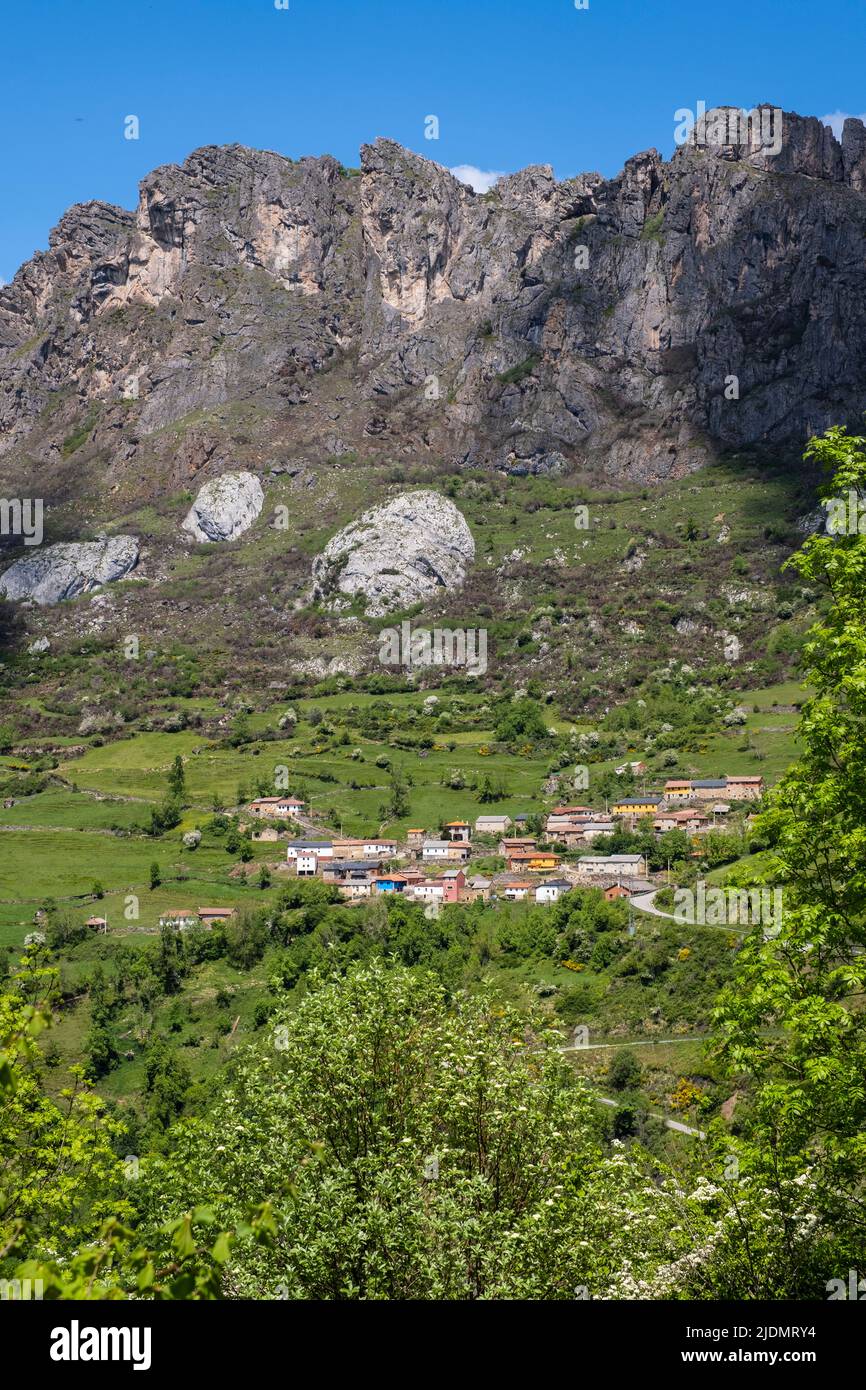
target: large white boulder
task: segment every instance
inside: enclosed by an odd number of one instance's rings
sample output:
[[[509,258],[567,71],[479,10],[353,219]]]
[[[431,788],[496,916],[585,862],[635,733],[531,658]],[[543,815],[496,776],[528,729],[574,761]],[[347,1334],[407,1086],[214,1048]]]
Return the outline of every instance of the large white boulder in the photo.
[[[260,515],[264,500],[264,492],[257,476],[248,471],[226,472],[203,485],[181,526],[199,542],[230,541],[244,533]]]
[[[124,578],[136,566],[139,556],[139,541],[133,536],[120,535],[101,539],[93,542],[63,543],[47,546],[14,562],[0,577],[0,594],[10,600],[29,599],[40,605],[52,604],[92,590],[101,585]]]
[[[314,594],[327,602],[343,595],[348,599],[361,595],[368,615],[378,616],[428,600],[438,591],[458,589],[475,557],[475,544],[467,522],[454,503],[434,491],[418,491],[400,495],[386,503],[372,508],[332,537],[313,565]]]

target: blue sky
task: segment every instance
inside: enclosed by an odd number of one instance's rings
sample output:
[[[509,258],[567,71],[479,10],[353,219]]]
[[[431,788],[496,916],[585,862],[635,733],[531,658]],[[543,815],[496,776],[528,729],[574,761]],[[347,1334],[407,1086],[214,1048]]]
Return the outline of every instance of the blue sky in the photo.
[[[704,102],[751,106],[760,101],[814,115],[866,112],[866,3],[862,0],[706,0],[591,0],[584,11],[569,0],[291,0],[287,10],[268,0],[19,0],[4,16],[3,80],[0,84],[0,153],[3,181],[0,208],[0,279],[10,279],[19,264],[47,242],[48,231],[71,203],[97,198],[134,208],[139,178],[159,164],[178,161],[202,144],[239,142],[296,156],[329,152],[347,164],[356,164],[361,142],[387,135],[447,166],[470,165],[484,171],[512,171],[531,163],[552,163],[559,178],[592,168],[613,175],[629,155],[654,145],[667,156],[673,151],[674,111]],[[124,139],[124,117],[139,117],[140,139]],[[425,116],[439,119],[439,140],[424,139]]]

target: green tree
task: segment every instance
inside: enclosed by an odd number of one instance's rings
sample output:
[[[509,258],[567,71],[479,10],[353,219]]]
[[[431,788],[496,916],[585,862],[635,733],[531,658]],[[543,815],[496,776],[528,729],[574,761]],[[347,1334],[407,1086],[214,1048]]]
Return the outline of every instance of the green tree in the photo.
[[[606,1075],[608,1083],[613,1089],[618,1091],[635,1089],[640,1083],[642,1072],[640,1064],[634,1052],[627,1048],[621,1048],[615,1052],[608,1066]]]
[[[150,888],[151,892],[161,885],[161,874],[160,867],[157,861],[153,861],[150,866],[149,874]]]
[[[191,1076],[187,1064],[175,1053],[164,1039],[157,1039],[149,1049],[145,1065],[144,1089],[148,1118],[153,1128],[158,1134],[167,1130],[172,1121],[181,1113],[191,1082]]]
[[[547,728],[541,708],[531,699],[524,697],[511,702],[496,726],[496,739],[501,742],[512,743],[522,740],[533,742],[545,740],[549,737]]]
[[[691,1248],[692,1230],[679,1236],[664,1197],[624,1158],[605,1164],[597,1132],[599,1109],[558,1051],[560,1038],[539,1015],[528,1032],[526,1019],[484,997],[459,997],[452,1005],[434,977],[383,965],[354,969],[343,981],[316,980],[296,1008],[277,1013],[269,1041],[237,1060],[237,1078],[207,1120],[186,1122],[173,1131],[171,1156],[153,1163],[142,1184],[142,1210],[184,1211],[191,1193],[212,1191],[217,1220],[229,1227],[234,1210],[268,1192],[280,1232],[271,1252],[240,1246],[227,1267],[238,1295],[256,1297],[281,1287],[297,1298],[573,1298],[575,1285],[606,1288],[612,1266],[625,1259],[658,1261]],[[654,1208],[637,1239],[623,1210],[637,1214],[645,1204]]]
[[[39,1039],[51,1025],[51,1001],[57,990],[57,975],[44,964],[44,951],[33,950],[20,963],[18,976],[0,996],[0,1276],[9,1273],[5,1256],[22,1233],[26,1233],[25,1249],[33,1256],[44,1250],[63,1254],[92,1238],[111,1215],[129,1216],[130,1209],[123,1190],[123,1172],[112,1146],[121,1142],[122,1126],[108,1115],[79,1067],[71,1068],[68,1084],[53,1098],[44,1092]]]
[[[510,794],[508,786],[502,774],[494,773],[495,774],[485,773],[478,788],[477,799],[481,804],[491,804],[507,798]]]
[[[410,804],[406,779],[400,769],[394,768],[391,773],[389,781],[390,789],[388,800],[381,809],[382,819],[399,820],[409,814]]]
[[[184,766],[182,756],[178,753],[174,759],[168,775],[169,794],[172,799],[181,804],[185,803],[186,787]]]
[[[232,722],[227,742],[230,747],[238,747],[250,741],[249,715],[241,709],[235,716]]]
[[[735,980],[720,1001],[714,1025],[721,1034],[720,1054],[734,1083],[749,1086],[747,1119],[734,1143],[739,1175],[728,1196],[740,1228],[752,1233],[735,1258],[729,1246],[728,1284],[762,1297],[823,1297],[826,1279],[866,1265],[866,1196],[863,1176],[866,1159],[866,1021],[866,815],[866,535],[854,534],[814,534],[790,561],[803,578],[826,594],[826,612],[809,634],[804,650],[805,675],[815,694],[804,704],[799,728],[800,756],[770,797],[758,826],[774,847],[776,881],[783,894],[782,922],[753,933],[740,952]],[[866,492],[866,440],[836,428],[810,443],[806,457],[823,465],[831,476],[820,490],[826,502]]]
[[[88,1060],[88,1068],[91,1076],[97,1079],[107,1074],[118,1063],[119,1055],[111,1033],[106,1023],[94,1021],[84,1043],[84,1053]]]
[[[160,929],[159,943],[153,962],[153,972],[163,992],[167,994],[175,993],[179,989],[182,978],[187,969],[181,936],[172,926],[165,924]]]

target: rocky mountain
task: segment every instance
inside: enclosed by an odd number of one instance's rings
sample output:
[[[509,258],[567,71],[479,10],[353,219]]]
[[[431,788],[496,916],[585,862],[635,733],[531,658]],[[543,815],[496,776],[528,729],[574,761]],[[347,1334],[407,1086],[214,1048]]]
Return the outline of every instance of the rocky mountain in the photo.
[[[817,120],[786,114],[780,154],[747,144],[685,145],[666,163],[654,149],[636,156],[610,181],[592,173],[558,183],[547,166],[525,169],[480,196],[435,164],[383,139],[363,148],[361,171],[344,169],[330,157],[293,160],[236,146],[204,148],[144,179],[136,213],[97,202],[71,208],[38,254],[0,292],[0,425],[5,481],[37,468],[61,496],[88,488],[134,499],[222,472],[242,454],[269,463],[283,455],[312,462],[362,446],[369,454],[433,453],[459,463],[536,470],[594,467],[614,478],[681,476],[728,446],[794,446],[831,420],[858,416],[866,403],[866,131],[849,119],[841,143]],[[217,427],[210,415],[218,406],[234,409],[235,418]],[[726,399],[725,382],[736,375],[740,398]]]
[[[346,169],[329,156],[297,160],[237,146],[204,148],[144,179],[135,213],[94,201],[69,209],[40,252],[0,292],[0,497],[45,499],[45,545],[87,545],[105,533],[134,539],[137,584],[125,585],[92,616],[56,614],[72,633],[189,629],[188,605],[198,605],[200,641],[220,632],[232,648],[266,621],[273,633],[322,635],[309,601],[345,634],[358,619],[465,590],[467,614],[529,604],[533,591],[587,592],[573,542],[549,532],[509,545],[500,525],[510,488],[540,479],[566,493],[587,483],[653,491],[731,457],[797,475],[804,440],[830,423],[858,423],[866,404],[866,128],[848,119],[840,142],[816,119],[776,115],[776,152],[720,110],[712,139],[696,135],[666,162],[654,149],[637,155],[611,180],[591,172],[559,183],[548,166],[523,169],[480,196],[440,166],[382,138],[362,148],[360,169]],[[4,535],[5,594],[48,603],[92,590],[96,570],[61,551],[37,561]],[[664,540],[646,517],[635,552],[592,571],[599,588],[628,583],[652,552],[675,621],[715,634],[704,613],[681,612]],[[403,516],[401,497],[429,493],[429,518]],[[451,516],[441,491],[474,503]],[[712,519],[721,543],[731,531],[722,514]],[[646,621],[627,614],[627,633],[645,632]],[[314,658],[328,672],[345,658]]]

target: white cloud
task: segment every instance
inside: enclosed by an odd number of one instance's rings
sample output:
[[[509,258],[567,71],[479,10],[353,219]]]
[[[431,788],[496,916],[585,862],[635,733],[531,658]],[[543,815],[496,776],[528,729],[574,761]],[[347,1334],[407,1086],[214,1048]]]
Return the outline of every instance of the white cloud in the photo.
[[[450,172],[460,181],[469,185],[478,193],[484,193],[490,190],[500,178],[504,176],[504,171],[483,171],[472,165],[464,164],[450,168]]]
[[[823,124],[830,126],[837,139],[841,138],[843,125],[846,118],[848,118],[852,113],[845,112],[838,110],[820,118]],[[866,113],[860,113],[856,118],[866,122]]]

